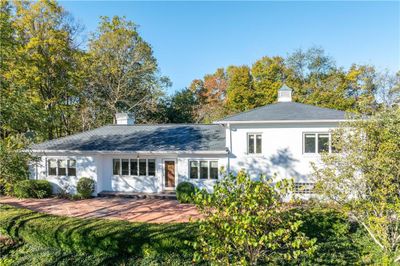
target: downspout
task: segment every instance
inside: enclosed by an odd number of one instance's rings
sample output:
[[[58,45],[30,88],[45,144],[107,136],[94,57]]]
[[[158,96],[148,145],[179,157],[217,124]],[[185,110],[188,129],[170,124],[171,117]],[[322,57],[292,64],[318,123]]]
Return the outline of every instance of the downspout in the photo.
[[[229,122],[227,125],[227,126],[229,130],[229,147],[228,158],[227,173],[230,173],[230,158],[232,151],[232,135],[231,126]]]

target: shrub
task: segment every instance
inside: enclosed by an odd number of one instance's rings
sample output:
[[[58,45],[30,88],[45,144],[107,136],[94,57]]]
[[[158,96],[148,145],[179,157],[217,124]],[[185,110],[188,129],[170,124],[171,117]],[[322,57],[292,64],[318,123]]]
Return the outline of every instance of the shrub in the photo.
[[[17,182],[14,186],[14,195],[19,198],[43,198],[50,197],[52,194],[52,188],[50,183],[46,180],[25,180]]]
[[[29,175],[28,164],[36,159],[26,152],[20,151],[25,148],[29,145],[29,141],[22,135],[17,135],[15,136],[10,136],[4,139],[0,140],[0,186],[2,187],[3,193],[8,194],[13,194],[14,185],[19,181],[26,180]]]
[[[198,261],[204,260],[216,265],[228,265],[238,263],[242,265],[268,265],[279,259],[285,260],[285,264],[302,255],[306,256],[312,253],[315,240],[311,240],[299,230],[302,223],[301,219],[288,211],[290,205],[283,203],[282,199],[287,197],[290,190],[290,180],[283,180],[272,186],[273,179],[262,177],[258,180],[253,180],[242,170],[237,175],[229,174],[214,186],[214,192],[210,194],[201,191],[195,194],[195,201],[199,210],[204,216],[204,220],[199,221],[199,236],[193,246],[197,250],[194,259]]]
[[[180,183],[179,183],[176,190],[176,194],[177,198],[180,203],[189,203],[193,202],[193,197],[195,193],[195,187],[192,183],[188,182],[182,182]]]
[[[375,258],[373,258],[375,252],[368,239],[368,234],[354,222],[350,221],[346,215],[328,206],[315,206],[308,202],[307,205],[291,210],[292,214],[300,217],[303,222],[299,229],[302,232],[310,238],[317,240],[315,245],[316,251],[310,256],[301,256],[290,265],[370,265]]]
[[[80,178],[77,184],[77,191],[81,198],[90,198],[93,192],[94,192],[95,184],[94,180],[89,178],[83,177],[81,178]]]

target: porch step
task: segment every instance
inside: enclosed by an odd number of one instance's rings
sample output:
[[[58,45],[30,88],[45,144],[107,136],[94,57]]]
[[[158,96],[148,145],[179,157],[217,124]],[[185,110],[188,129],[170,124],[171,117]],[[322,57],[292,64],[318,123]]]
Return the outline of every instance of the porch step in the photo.
[[[145,199],[164,199],[177,200],[175,191],[164,191],[160,193],[151,193],[131,192],[126,192],[106,191],[100,191],[102,192],[98,193],[98,197],[119,197],[124,198]]]

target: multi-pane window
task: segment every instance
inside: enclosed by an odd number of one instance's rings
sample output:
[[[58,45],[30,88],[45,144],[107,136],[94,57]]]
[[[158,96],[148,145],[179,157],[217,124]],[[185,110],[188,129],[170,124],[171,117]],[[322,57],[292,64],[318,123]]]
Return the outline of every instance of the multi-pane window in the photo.
[[[72,159],[48,159],[47,162],[48,171],[47,172],[49,176],[76,176],[76,161]]]
[[[218,162],[216,161],[201,160],[197,160],[195,161],[190,161],[189,164],[189,174],[190,179],[218,179]]]
[[[138,174],[138,163],[136,159],[131,159],[130,162],[130,175],[135,176],[139,175]]]
[[[148,175],[151,176],[155,176],[155,159],[148,159]]]
[[[258,133],[250,133],[252,134],[248,134],[248,153],[251,154],[258,154],[262,153],[262,135]]]
[[[318,134],[318,153],[325,152],[329,152],[329,134]]]
[[[198,173],[199,171],[199,162],[197,161],[190,161],[190,178],[193,179],[198,179],[199,175]]]
[[[147,167],[146,164],[146,159],[139,159],[139,175],[142,176],[148,175],[146,173],[147,170],[146,167]]]
[[[68,169],[67,171],[69,176],[76,176],[76,161],[74,160],[68,160]]]
[[[155,159],[113,159],[113,175],[134,176],[155,176]]]
[[[307,183],[297,182],[295,183],[294,184],[294,192],[297,194],[314,194],[314,183]]]
[[[121,170],[122,175],[129,175],[129,159],[121,159],[121,166],[122,172]]]
[[[218,179],[218,162],[216,161],[210,161],[210,179]]]
[[[48,162],[48,174],[54,176],[58,175],[57,174],[57,160],[53,159],[49,159]]]
[[[304,153],[317,153],[330,152],[332,151],[330,139],[330,133],[304,133],[303,136],[304,149]]]

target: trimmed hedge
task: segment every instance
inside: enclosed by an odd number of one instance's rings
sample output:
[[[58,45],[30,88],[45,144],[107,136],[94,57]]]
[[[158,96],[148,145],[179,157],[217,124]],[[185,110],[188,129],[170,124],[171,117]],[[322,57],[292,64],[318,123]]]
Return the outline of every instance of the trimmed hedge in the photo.
[[[192,183],[188,182],[182,182],[180,183],[179,183],[176,189],[176,193],[177,199],[180,203],[192,203],[193,201],[193,197],[195,193],[195,187]]]
[[[196,225],[191,223],[169,224],[132,223],[124,221],[116,221],[100,219],[84,219],[56,216],[35,212],[25,209],[16,208],[6,205],[0,205],[0,233],[6,234],[14,239],[20,239],[30,245],[45,248],[55,248],[67,253],[84,254],[90,254],[98,256],[106,256],[109,258],[121,259],[129,257],[137,259],[142,259],[152,257],[166,258],[172,255],[191,261],[193,255],[193,251],[191,247],[184,242],[187,240],[191,242],[196,234]]]
[[[95,188],[95,181],[92,179],[85,177],[83,177],[79,179],[77,185],[77,191],[80,197],[86,199],[86,198],[90,198]]]
[[[14,186],[14,195],[19,198],[43,198],[50,197],[52,194],[52,188],[50,182],[46,180],[25,180],[17,182]]]

